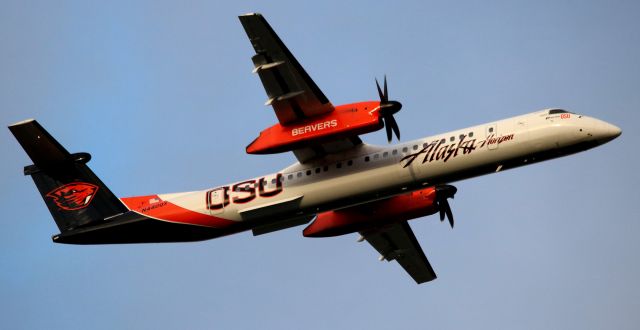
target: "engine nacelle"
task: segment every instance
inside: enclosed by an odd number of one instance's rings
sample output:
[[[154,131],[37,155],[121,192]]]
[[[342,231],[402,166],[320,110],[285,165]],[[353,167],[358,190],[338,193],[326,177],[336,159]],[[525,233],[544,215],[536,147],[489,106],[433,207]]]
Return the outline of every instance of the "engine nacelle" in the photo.
[[[278,124],[272,126],[262,131],[258,137],[246,147],[246,152],[250,154],[268,154],[284,152],[298,149],[312,142],[322,143],[339,139],[345,137],[364,134],[378,130],[384,127],[380,117],[380,111],[375,111],[379,106],[381,102],[373,101],[336,106],[332,112],[294,124],[285,126]]]
[[[304,237],[326,237],[337,236],[364,230],[375,227],[383,226],[392,223],[408,220],[433,214],[439,211],[436,202],[436,187],[431,187],[421,190],[383,200],[365,204],[336,211],[331,211],[318,214],[317,218],[308,226],[303,231]]]

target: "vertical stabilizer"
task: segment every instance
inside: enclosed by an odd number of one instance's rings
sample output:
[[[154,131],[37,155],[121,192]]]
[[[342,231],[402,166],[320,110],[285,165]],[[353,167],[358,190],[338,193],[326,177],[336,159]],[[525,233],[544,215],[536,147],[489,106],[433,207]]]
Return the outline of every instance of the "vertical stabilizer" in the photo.
[[[39,191],[61,232],[72,230],[76,228],[101,223],[104,219],[128,211],[124,205],[103,183],[86,164],[92,157],[87,153],[77,153],[71,154],[42,127],[36,120],[30,119],[9,126],[10,130],[35,164],[24,167],[24,174],[32,177]]]

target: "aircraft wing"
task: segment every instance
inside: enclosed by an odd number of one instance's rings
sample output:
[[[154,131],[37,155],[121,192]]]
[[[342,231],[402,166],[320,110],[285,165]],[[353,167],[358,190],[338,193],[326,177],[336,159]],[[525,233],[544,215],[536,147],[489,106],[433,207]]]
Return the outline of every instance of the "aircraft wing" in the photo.
[[[313,117],[333,112],[335,108],[329,100],[311,78],[288,49],[262,15],[257,12],[239,16],[240,21],[244,28],[256,53],[252,58],[254,65],[254,73],[258,73],[266,92],[268,98],[265,104],[273,107],[280,124],[284,126],[297,124]],[[310,144],[294,151],[295,156],[301,163],[333,153],[352,148],[362,143],[357,134],[332,141],[325,141],[320,144]]]
[[[415,281],[419,284],[433,280],[437,277],[409,225],[406,220],[405,221],[381,228],[362,232],[360,233],[381,255],[386,261],[396,260]]]
[[[255,67],[254,72],[258,74],[268,95],[267,105],[271,105],[274,109],[280,124],[285,125],[303,119],[334,111],[334,107],[287,48],[261,14],[251,13],[239,17],[244,28],[256,53],[252,58]]]

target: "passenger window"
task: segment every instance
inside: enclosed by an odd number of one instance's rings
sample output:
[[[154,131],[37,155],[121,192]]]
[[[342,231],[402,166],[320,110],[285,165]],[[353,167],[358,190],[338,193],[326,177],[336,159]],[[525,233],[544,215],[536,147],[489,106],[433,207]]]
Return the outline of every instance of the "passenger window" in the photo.
[[[405,147],[401,150],[406,153],[407,151],[408,153],[408,148],[406,147]]]
[[[473,132],[470,132],[469,135],[469,137],[473,137]]]
[[[340,169],[342,167],[342,163],[340,162],[339,161],[336,165],[336,168]]]
[[[452,143],[455,139],[455,137],[453,136],[452,137],[451,135],[450,140]]]
[[[413,150],[417,150],[418,149],[418,145],[414,145],[413,148]]]
[[[303,174],[301,173],[303,172],[298,172],[297,175],[298,178],[301,178]]]
[[[395,148],[392,152],[392,155],[397,155],[398,153],[398,152]]]
[[[460,140],[463,140],[465,136],[466,135],[462,134],[460,136]]]
[[[374,160],[377,160],[379,158],[379,154],[374,154]]]
[[[369,162],[370,161],[370,157],[369,156],[365,156],[364,160],[366,161],[364,162]]]
[[[284,176],[280,176],[279,179],[280,182],[284,182],[285,181],[285,177]]]
[[[352,166],[353,164],[353,160],[349,160],[347,163],[348,166]]]
[[[271,180],[271,183],[274,184],[276,183],[276,179],[275,178]]]
[[[321,172],[321,168],[316,168],[315,171],[315,173],[320,173]]]
[[[293,178],[293,174],[289,174],[288,176],[288,180],[292,180]]]
[[[311,170],[307,170],[306,173],[307,176],[311,175],[312,171]]]
[[[329,167],[328,166],[324,166],[323,169],[323,171],[327,172],[329,169]]]
[[[388,156],[388,152],[383,152],[383,158],[389,157]]]
[[[445,138],[441,139],[441,143],[445,143],[447,141],[444,139]]]
[[[491,134],[494,130],[494,128],[492,127],[491,128],[490,126],[489,131]]]

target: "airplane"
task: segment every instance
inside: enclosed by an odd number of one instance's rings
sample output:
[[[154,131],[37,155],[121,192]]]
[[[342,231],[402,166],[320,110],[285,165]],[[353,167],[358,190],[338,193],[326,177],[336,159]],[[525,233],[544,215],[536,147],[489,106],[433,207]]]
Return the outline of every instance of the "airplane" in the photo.
[[[255,51],[252,61],[268,97],[266,102],[275,112],[278,122],[262,131],[246,148],[247,153],[256,155],[292,152],[298,162],[276,172],[199,191],[118,198],[87,165],[92,156],[86,152],[70,153],[35,120],[24,120],[8,127],[33,162],[24,168],[24,175],[31,176],[61,232],[51,237],[54,243],[91,244],[184,242],[200,241],[251,230],[254,236],[307,224],[302,232],[305,237],[327,237],[357,233],[380,253],[380,260],[397,261],[418,284],[434,280],[436,275],[407,221],[438,213],[441,221],[447,220],[453,229],[454,219],[448,200],[458,191],[451,183],[478,176],[502,171],[584,151],[611,141],[621,134],[620,128],[598,119],[556,108],[548,109],[388,146],[364,144],[359,135],[385,129],[390,144],[394,135],[400,140],[399,127],[393,116],[403,107],[400,102],[389,99],[386,76],[382,88],[376,79],[379,100],[334,106],[306,72],[261,14],[251,13],[239,17]]]

